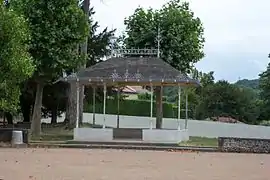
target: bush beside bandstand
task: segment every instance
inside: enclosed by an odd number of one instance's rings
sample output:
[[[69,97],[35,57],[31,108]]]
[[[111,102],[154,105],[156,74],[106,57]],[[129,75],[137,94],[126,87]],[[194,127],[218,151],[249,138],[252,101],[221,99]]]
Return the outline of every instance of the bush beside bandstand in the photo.
[[[120,100],[120,108],[119,106],[120,111],[120,115],[135,116],[150,116],[150,101],[134,100]],[[167,103],[163,103],[163,117],[166,118],[177,118],[177,109],[173,107],[173,104]],[[106,114],[117,114],[118,110],[117,109],[117,101],[112,99],[107,99],[106,106]],[[96,103],[95,107],[95,111],[98,115],[103,113],[103,104],[101,103]],[[88,113],[92,113],[93,111],[93,105],[88,103],[87,102],[84,106],[84,112]],[[156,104],[154,101],[153,106],[153,116],[157,115],[156,114]]]

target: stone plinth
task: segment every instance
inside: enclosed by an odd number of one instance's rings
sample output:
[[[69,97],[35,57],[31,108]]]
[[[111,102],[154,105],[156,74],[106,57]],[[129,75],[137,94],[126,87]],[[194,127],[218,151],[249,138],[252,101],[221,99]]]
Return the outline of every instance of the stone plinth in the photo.
[[[77,141],[101,141],[105,142],[112,141],[113,139],[113,129],[103,128],[75,128],[74,131],[74,140]]]
[[[189,139],[188,130],[180,130],[162,129],[143,129],[143,141],[149,143],[179,143],[183,141],[188,141]]]

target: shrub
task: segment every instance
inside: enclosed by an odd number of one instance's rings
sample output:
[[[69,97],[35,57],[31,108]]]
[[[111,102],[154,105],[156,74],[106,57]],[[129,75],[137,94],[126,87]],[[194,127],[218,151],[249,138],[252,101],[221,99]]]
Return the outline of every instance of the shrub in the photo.
[[[269,121],[265,120],[263,120],[260,124],[260,125],[265,126],[270,126],[270,119]]]

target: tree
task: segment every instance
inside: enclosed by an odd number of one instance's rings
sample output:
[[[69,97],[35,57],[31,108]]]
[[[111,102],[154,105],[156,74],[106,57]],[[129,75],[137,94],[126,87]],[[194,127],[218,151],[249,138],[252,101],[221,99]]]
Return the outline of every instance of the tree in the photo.
[[[243,80],[238,80],[235,84],[239,86],[250,88],[255,89],[253,90],[257,90],[259,87],[259,79],[254,79],[250,80],[246,79],[241,79]]]
[[[37,69],[32,78],[36,85],[35,102],[31,125],[32,134],[36,136],[40,136],[41,126],[41,112],[43,89],[46,84],[51,82],[60,77],[64,71],[76,69],[79,65],[83,63],[78,55],[76,48],[79,43],[82,43],[87,36],[88,28],[88,23],[83,12],[78,6],[77,0],[57,0],[59,1],[51,0],[44,1],[28,0],[13,0],[11,3],[16,11],[24,15],[28,19],[31,35],[32,36],[31,41],[30,52],[34,59]]]
[[[134,14],[125,19],[126,31],[126,37],[124,41],[127,48],[157,48],[158,44],[156,40],[159,32],[160,32],[161,40],[160,47],[162,59],[183,73],[190,72],[194,64],[204,57],[203,48],[204,39],[203,36],[203,27],[199,18],[194,17],[194,13],[191,11],[187,2],[182,2],[179,0],[172,0],[166,4],[159,10],[148,9],[146,10],[140,7],[135,10]],[[157,104],[162,104],[158,101],[161,101],[162,91],[161,87],[156,87],[157,101]],[[161,128],[162,117],[162,113],[159,113],[157,119],[157,128]],[[158,106],[159,110],[156,112],[162,112],[161,106]]]
[[[29,47],[27,43],[30,37],[29,30],[25,19],[10,9],[5,8],[1,3],[0,8],[0,111],[12,113],[16,112],[19,104],[20,90],[20,83],[32,75],[35,67],[33,64],[33,60],[28,52]]]
[[[259,115],[258,110],[256,99],[256,94],[252,91],[246,88],[240,88],[233,84],[231,84],[226,81],[218,81],[218,82],[207,86],[202,89],[200,102],[197,108],[197,119],[201,119],[224,116],[227,117],[231,117],[238,120],[246,123],[255,124],[257,121]]]
[[[266,71],[265,71],[258,76],[260,76],[259,81],[260,94],[262,101],[262,118],[269,119],[270,119],[270,62],[267,67]]]

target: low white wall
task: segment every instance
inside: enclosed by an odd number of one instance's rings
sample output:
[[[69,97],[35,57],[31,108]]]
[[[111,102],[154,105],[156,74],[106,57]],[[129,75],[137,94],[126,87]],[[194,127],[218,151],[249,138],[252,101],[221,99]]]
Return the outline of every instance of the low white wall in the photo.
[[[251,138],[261,138],[270,139],[270,127],[241,124],[233,124],[217,122],[209,121],[192,120],[188,120],[188,124],[189,136],[197,136],[215,138],[223,136],[224,137],[230,137]],[[150,117],[124,116],[120,116],[120,128],[150,128]],[[172,129],[177,129],[177,119],[163,118],[163,128]],[[117,117],[116,115],[112,115],[106,114],[106,126],[116,127]],[[90,113],[84,113],[83,121],[88,123],[92,123],[92,119],[93,115]],[[103,124],[103,114],[96,114],[96,124]],[[180,123],[183,130],[185,120],[181,120]],[[58,118],[58,121],[61,122],[64,120],[64,115],[62,118]],[[43,122],[51,122],[47,119],[43,119]],[[153,123],[156,124],[155,118],[153,118]]]
[[[113,139],[113,129],[109,129],[93,128],[75,128],[74,131],[74,140],[77,141],[101,141],[105,142],[112,141]]]
[[[188,123],[189,130],[190,136],[213,137],[213,138],[222,137],[230,137],[249,138],[270,139],[270,127],[242,124],[235,124],[225,123],[206,121],[190,120]]]
[[[187,141],[189,140],[188,131],[186,130],[175,130],[161,129],[163,130],[155,129],[151,129],[153,130],[147,129],[143,129],[143,141],[149,143],[178,143],[183,141]]]

